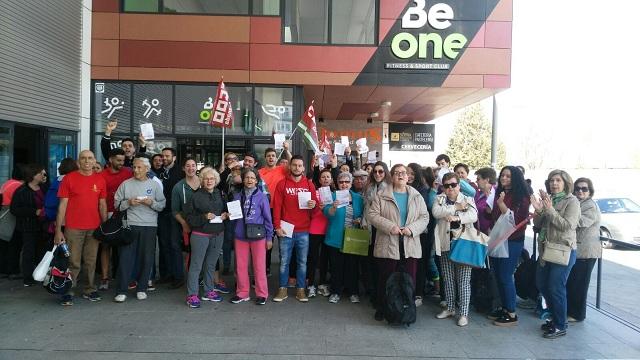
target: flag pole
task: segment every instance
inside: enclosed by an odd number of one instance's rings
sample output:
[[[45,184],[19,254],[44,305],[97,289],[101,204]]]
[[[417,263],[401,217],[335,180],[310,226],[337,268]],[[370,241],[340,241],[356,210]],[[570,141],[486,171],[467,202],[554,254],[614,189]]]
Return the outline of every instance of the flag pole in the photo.
[[[288,139],[284,139],[286,140],[284,141],[291,140],[296,131],[297,131],[298,127],[299,126],[296,126],[290,135]],[[280,153],[277,157],[278,160],[282,155],[284,151],[284,147],[280,152]]]
[[[222,155],[222,164],[224,164],[224,160],[225,146],[225,129],[226,129],[223,125],[222,130],[222,143],[221,147],[222,151],[221,157]]]

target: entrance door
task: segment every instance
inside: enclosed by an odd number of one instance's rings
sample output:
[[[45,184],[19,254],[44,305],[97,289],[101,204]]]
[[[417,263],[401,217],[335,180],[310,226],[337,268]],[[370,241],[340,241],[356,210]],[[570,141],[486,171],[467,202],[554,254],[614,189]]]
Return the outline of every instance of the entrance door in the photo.
[[[13,167],[13,135],[14,127],[12,123],[0,122],[0,185],[7,181],[10,177]]]
[[[185,158],[190,157],[194,158],[199,168],[207,165],[216,167],[222,162],[222,142],[220,138],[178,138],[177,157],[180,164]],[[225,152],[233,152],[239,155],[239,159],[250,147],[249,140],[225,140]]]
[[[72,132],[60,130],[48,130],[48,159],[47,170],[51,177],[58,176],[57,170],[61,161],[66,157],[76,158],[76,134]]]
[[[14,142],[14,155],[13,164],[28,164],[32,163],[44,165],[46,164],[46,129],[39,127],[32,127],[17,125],[14,128],[15,133]]]

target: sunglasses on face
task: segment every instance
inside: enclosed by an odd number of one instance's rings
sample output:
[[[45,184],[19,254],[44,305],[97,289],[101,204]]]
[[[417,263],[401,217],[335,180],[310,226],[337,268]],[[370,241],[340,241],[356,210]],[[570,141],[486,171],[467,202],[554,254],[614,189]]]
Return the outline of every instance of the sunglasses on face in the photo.
[[[351,183],[351,181],[338,181],[339,184],[347,184]]]
[[[452,188],[452,189],[457,187],[458,185],[457,181],[456,183],[449,183],[443,184],[443,188],[447,189]]]
[[[576,186],[575,188],[574,186],[574,191],[577,192],[589,192],[589,188],[587,187],[582,187]]]
[[[376,170],[373,170],[373,173],[377,174],[381,174],[380,175],[385,173],[384,170],[380,169]]]

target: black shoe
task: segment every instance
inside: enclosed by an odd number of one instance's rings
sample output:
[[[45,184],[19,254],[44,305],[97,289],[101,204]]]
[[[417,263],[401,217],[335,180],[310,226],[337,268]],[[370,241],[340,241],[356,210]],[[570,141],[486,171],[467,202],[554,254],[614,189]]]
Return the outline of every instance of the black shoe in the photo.
[[[554,321],[548,320],[547,319],[545,323],[541,325],[540,329],[545,333],[551,330],[555,329],[555,326],[553,322]]]
[[[74,301],[73,300],[73,296],[68,294],[62,296],[60,304],[63,306],[72,306]]]
[[[101,301],[102,299],[98,292],[94,291],[94,292],[87,294],[83,294],[83,298],[84,298],[92,302],[94,302]]]
[[[384,316],[382,311],[378,310],[377,309],[374,315],[374,319],[377,321],[382,321],[384,320]]]
[[[258,305],[265,305],[266,303],[266,298],[262,297],[257,297],[255,301],[255,304]]]
[[[249,297],[245,298],[242,298],[236,295],[230,299],[230,302],[236,304],[240,304],[238,303],[249,301],[250,299]]]
[[[500,318],[504,315],[506,311],[503,308],[499,307],[495,309],[488,314],[487,317],[490,320],[494,320],[494,321]]]
[[[512,317],[506,310],[503,315],[499,318],[493,321],[493,324],[497,326],[504,326],[502,327],[510,326],[514,326],[518,324],[518,317],[519,316],[515,315]]]
[[[37,284],[36,283],[36,282],[32,279],[28,279],[30,280],[25,280],[23,283],[25,288],[26,287],[30,287]]]
[[[554,328],[549,330],[543,334],[543,337],[549,339],[553,339],[566,335],[566,329],[564,330],[560,330],[554,327]]]
[[[168,286],[170,290],[171,289],[178,289],[182,287],[184,282],[182,281],[184,280],[175,280]]]

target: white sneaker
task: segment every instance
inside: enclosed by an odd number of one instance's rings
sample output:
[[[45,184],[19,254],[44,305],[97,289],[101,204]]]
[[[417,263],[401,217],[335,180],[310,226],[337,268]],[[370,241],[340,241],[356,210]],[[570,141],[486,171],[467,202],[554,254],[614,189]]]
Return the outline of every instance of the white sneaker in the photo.
[[[114,297],[114,302],[116,302],[121,303],[125,301],[127,297],[125,294],[119,294]]]
[[[328,301],[331,303],[338,303],[340,300],[340,296],[337,294],[331,294]]]
[[[353,303],[360,303],[360,299],[358,295],[351,295],[350,298],[350,302]]]
[[[461,327],[468,325],[468,318],[465,316],[460,316],[457,322],[457,325]]]
[[[436,318],[441,319],[452,317],[455,315],[455,311],[450,311],[446,309],[436,315]]]
[[[423,300],[421,296],[416,296],[415,301],[415,306],[418,307],[423,305]]]
[[[323,296],[327,297],[331,295],[329,288],[329,286],[325,284],[323,284],[318,286],[318,293]]]
[[[316,287],[312,285],[308,287],[308,296],[309,298],[316,297],[317,293],[316,291]]]
[[[136,296],[138,300],[143,300],[147,299],[147,294],[144,292],[138,292],[137,291]]]

